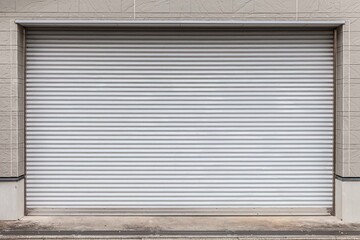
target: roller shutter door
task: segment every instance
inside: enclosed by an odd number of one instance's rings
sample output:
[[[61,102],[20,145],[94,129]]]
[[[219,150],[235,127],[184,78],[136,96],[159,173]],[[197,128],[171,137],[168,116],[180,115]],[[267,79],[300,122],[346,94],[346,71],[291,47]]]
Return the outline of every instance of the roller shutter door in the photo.
[[[276,30],[156,29],[136,29],[125,28],[103,30],[85,29],[28,29],[27,34],[26,132],[26,203],[29,214],[121,214],[125,213],[190,214],[328,214],[332,207],[333,189],[333,33],[327,30]]]

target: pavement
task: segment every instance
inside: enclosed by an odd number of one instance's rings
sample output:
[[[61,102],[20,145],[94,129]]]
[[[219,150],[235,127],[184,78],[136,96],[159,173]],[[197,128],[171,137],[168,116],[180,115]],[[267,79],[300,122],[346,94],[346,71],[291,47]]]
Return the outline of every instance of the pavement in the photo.
[[[27,216],[17,221],[0,221],[0,239],[142,239],[146,240],[163,239],[271,239],[289,239],[293,240],[308,239],[360,239],[360,223],[345,223],[332,216],[279,216],[273,217],[269,216],[265,217],[255,216],[210,216],[206,217],[194,216],[102,216]]]

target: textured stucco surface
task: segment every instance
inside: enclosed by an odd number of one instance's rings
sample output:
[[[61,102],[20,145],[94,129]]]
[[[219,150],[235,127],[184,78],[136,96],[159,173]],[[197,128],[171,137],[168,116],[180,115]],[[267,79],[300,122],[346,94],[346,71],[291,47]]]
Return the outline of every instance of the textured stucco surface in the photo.
[[[339,30],[337,52],[336,104],[337,108],[336,119],[336,174],[345,177],[360,177],[360,1],[356,0],[0,0],[0,149],[0,176],[5,177],[22,175],[24,171],[24,59],[23,30],[13,22],[17,19],[105,19],[128,20],[185,20],[196,19],[227,20],[231,19],[244,20],[345,20],[346,24]]]

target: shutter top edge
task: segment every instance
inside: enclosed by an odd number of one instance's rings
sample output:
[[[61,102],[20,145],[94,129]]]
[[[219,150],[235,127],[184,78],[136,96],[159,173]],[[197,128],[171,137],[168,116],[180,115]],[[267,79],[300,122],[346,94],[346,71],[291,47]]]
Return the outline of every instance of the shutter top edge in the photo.
[[[144,20],[15,20],[16,24],[26,27],[317,27],[334,28],[345,24],[345,21],[340,20],[336,21],[250,21],[222,20],[216,21],[194,20],[176,20],[172,21],[156,20],[152,21]]]

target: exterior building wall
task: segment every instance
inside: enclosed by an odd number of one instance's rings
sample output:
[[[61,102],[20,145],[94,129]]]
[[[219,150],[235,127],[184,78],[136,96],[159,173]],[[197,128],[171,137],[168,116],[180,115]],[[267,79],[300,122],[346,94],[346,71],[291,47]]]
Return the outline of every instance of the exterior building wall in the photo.
[[[273,21],[290,20],[296,21],[333,20],[345,20],[346,24],[338,29],[337,41],[336,80],[336,131],[335,164],[336,174],[342,178],[338,182],[345,182],[351,177],[353,181],[351,185],[360,186],[360,167],[360,1],[356,0],[0,0],[0,149],[0,178],[11,177],[18,177],[24,175],[24,38],[24,29],[13,22],[17,19],[62,19],[123,20],[247,20]],[[340,196],[339,206],[343,210],[347,208],[357,208],[351,202]],[[356,209],[359,214],[353,218],[341,217],[345,220],[360,221],[360,209]],[[0,219],[10,218],[0,211]],[[352,191],[343,196],[352,199]],[[18,194],[18,201],[24,201],[22,195]],[[0,195],[6,194],[2,189]],[[340,194],[344,191],[340,190],[336,194]],[[15,218],[19,217],[14,213]]]

